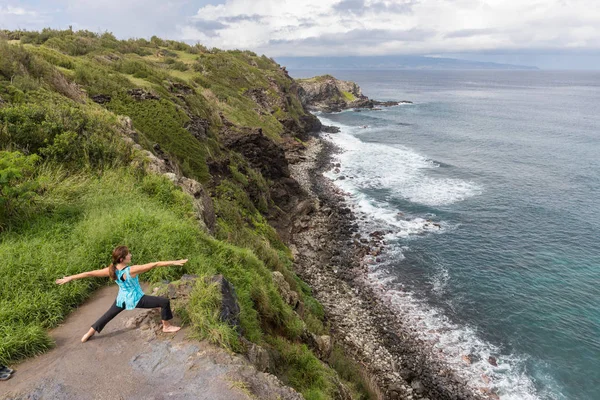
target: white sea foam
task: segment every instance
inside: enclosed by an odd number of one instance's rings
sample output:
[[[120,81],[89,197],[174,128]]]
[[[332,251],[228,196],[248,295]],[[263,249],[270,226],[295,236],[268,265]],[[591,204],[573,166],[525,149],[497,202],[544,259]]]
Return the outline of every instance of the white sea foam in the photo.
[[[339,187],[348,193],[364,235],[374,230],[385,230],[385,239],[392,242],[381,256],[379,264],[369,259],[370,268],[368,279],[373,287],[378,288],[381,298],[396,310],[401,319],[426,343],[430,344],[432,353],[468,381],[475,391],[485,387],[498,393],[502,400],[538,400],[533,383],[524,370],[525,359],[513,355],[498,357],[498,366],[494,367],[488,361],[489,356],[501,354],[500,349],[480,339],[472,327],[455,325],[439,310],[430,306],[402,287],[391,273],[391,263],[401,261],[407,248],[400,245],[396,239],[411,238],[444,232],[454,227],[443,221],[434,223],[435,215],[407,215],[394,208],[388,201],[376,199],[368,194],[369,190],[380,190],[391,197],[429,206],[445,206],[481,193],[482,189],[474,183],[458,179],[433,176],[427,174],[438,167],[434,162],[406,147],[362,142],[359,138],[366,128],[341,126],[341,132],[326,137],[342,150],[334,162],[340,164],[337,171],[334,169],[325,174]],[[432,281],[434,293],[442,294],[450,277],[449,272],[441,265],[436,265],[437,271]],[[341,125],[320,116],[326,125]],[[469,366],[462,358],[470,354],[473,360]]]
[[[328,176],[335,181],[338,186],[347,191],[354,194],[359,191],[368,190],[387,190],[394,197],[429,206],[439,206],[448,205],[468,198],[481,193],[481,188],[473,182],[447,177],[436,177],[429,174],[433,169],[438,168],[437,164],[407,147],[364,142],[359,139],[360,134],[365,128],[344,126],[341,132],[326,137],[343,150],[336,157],[336,161],[340,162],[339,173],[330,172]],[[326,124],[335,124],[326,120]],[[342,175],[345,179],[339,180]]]
[[[372,286],[380,289],[380,295],[397,313],[406,325],[426,343],[429,343],[433,355],[442,360],[462,377],[476,390],[487,388],[497,393],[502,400],[534,400],[539,398],[536,394],[535,388],[531,379],[524,370],[526,359],[514,355],[504,356],[498,356],[500,349],[480,339],[474,329],[468,326],[459,326],[451,322],[441,311],[431,307],[415,297],[412,293],[405,291],[395,280],[391,280],[387,272],[388,268],[385,264],[379,264],[371,267],[368,277]],[[498,358],[498,366],[492,366],[488,360],[491,355]],[[469,365],[464,359],[465,355],[470,355],[472,361]]]

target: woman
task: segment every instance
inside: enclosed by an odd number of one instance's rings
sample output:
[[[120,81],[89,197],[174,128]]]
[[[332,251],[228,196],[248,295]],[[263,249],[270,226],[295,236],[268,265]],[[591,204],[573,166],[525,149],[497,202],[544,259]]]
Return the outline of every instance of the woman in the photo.
[[[177,332],[181,328],[168,323],[173,317],[170,306],[170,302],[167,298],[145,295],[139,284],[138,275],[157,267],[172,266],[182,266],[189,260],[166,261],[156,262],[140,265],[129,266],[131,259],[131,254],[126,246],[119,246],[112,251],[112,264],[106,268],[65,277],[56,280],[56,283],[61,285],[73,280],[90,277],[109,277],[119,285],[119,291],[116,301],[106,313],[94,323],[88,332],[82,337],[81,341],[85,342],[97,332],[101,332],[105,325],[122,311],[137,308],[152,308],[161,307],[162,332],[172,333]]]

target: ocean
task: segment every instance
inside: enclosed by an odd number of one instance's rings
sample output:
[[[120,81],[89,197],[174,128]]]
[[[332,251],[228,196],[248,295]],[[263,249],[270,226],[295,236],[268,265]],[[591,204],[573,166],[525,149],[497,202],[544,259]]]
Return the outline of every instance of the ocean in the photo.
[[[375,100],[409,100],[413,103],[388,108],[317,115],[324,124],[340,126],[341,132],[324,136],[341,150],[334,160],[341,166],[326,173],[348,195],[364,235],[379,230],[386,233],[387,250],[371,263],[368,279],[385,290],[387,300],[424,340],[428,341],[474,388],[489,387],[503,399],[600,399],[600,248],[597,242],[600,238],[600,72],[558,71],[291,71],[293,78],[308,77],[326,73],[358,83],[364,94]]]

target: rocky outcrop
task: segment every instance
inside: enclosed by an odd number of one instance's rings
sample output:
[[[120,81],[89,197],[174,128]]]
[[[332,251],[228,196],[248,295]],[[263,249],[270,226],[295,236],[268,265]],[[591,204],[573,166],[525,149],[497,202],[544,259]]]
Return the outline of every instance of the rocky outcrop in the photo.
[[[299,87],[298,94],[304,106],[313,111],[334,112],[338,112],[347,109],[373,108],[379,106],[385,107],[397,105],[401,103],[410,103],[410,101],[387,101],[383,102],[369,99],[367,96],[363,95],[359,86],[355,82],[339,80],[330,75],[325,75],[317,77],[297,80]]]
[[[239,153],[249,162],[250,166],[260,171],[263,176],[270,181],[269,194],[274,203],[280,210],[285,211],[293,207],[299,198],[303,196],[303,192],[296,181],[290,177],[289,169],[284,148],[281,144],[277,143],[265,135],[261,129],[237,127],[222,117],[224,125],[219,135],[225,148]],[[228,165],[224,164],[213,163],[208,166],[213,179],[219,179],[220,174],[227,176],[229,174]],[[285,215],[272,210],[275,214],[274,217],[285,219]],[[252,187],[248,195],[253,199]]]

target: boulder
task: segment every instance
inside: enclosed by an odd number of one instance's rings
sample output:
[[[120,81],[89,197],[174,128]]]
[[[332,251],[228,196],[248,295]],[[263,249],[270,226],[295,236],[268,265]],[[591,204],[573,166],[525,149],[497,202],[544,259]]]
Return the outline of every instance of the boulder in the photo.
[[[324,125],[321,127],[321,131],[327,133],[338,133],[340,132],[340,128],[336,126],[328,126]]]
[[[273,280],[280,294],[286,303],[290,305],[293,309],[297,309],[300,302],[299,294],[291,289],[289,283],[285,279],[282,273],[278,271],[274,271],[272,274]]]
[[[333,341],[331,337],[327,335],[317,335],[305,329],[301,336],[302,340],[308,345],[321,360],[327,360],[331,354],[333,347]]]
[[[223,277],[224,276],[220,274],[212,277],[210,281],[219,285],[222,296],[222,300],[219,318],[224,322],[237,329],[241,332],[241,326],[239,318],[240,310],[235,290],[232,284]]]
[[[268,372],[273,370],[273,361],[268,351],[264,348],[256,344],[249,341],[243,337],[240,338],[246,350],[245,355],[251,363],[255,366],[258,371],[263,372]]]

